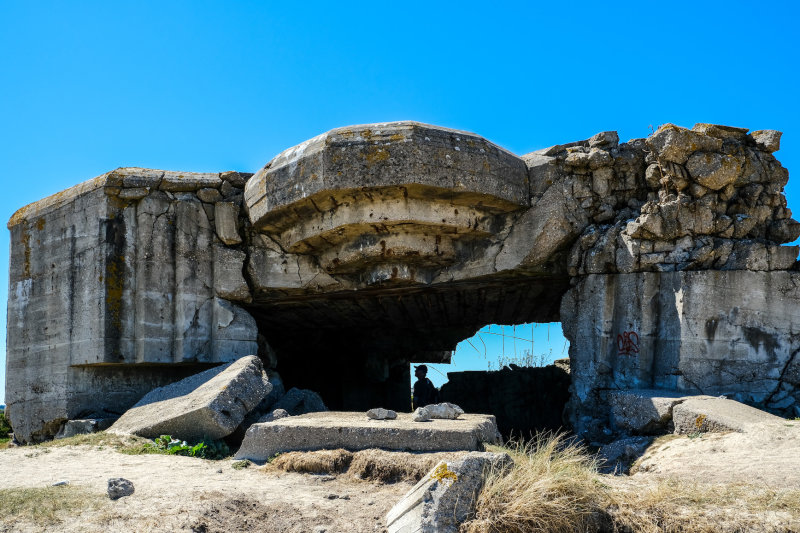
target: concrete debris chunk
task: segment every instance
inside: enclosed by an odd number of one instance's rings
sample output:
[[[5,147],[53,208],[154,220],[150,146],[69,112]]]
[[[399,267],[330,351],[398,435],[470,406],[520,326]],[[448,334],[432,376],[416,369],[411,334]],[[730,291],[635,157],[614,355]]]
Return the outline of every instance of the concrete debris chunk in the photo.
[[[782,132],[774,130],[759,130],[751,133],[751,137],[754,139],[756,143],[764,147],[768,152],[772,153],[778,151],[780,148],[780,143]]]
[[[702,396],[689,398],[674,407],[673,416],[674,430],[676,434],[691,434],[701,432],[723,432],[732,431],[741,433],[763,431],[771,425],[780,427],[786,420],[769,413],[727,398]]]
[[[423,422],[430,421],[432,418],[429,411],[426,407],[418,407],[412,414],[412,420],[415,422]]]
[[[124,478],[110,478],[108,481],[107,491],[108,497],[112,500],[116,500],[120,498],[132,495],[135,490],[133,483],[131,481]]]
[[[430,418],[435,419],[457,419],[459,416],[464,414],[463,409],[456,405],[448,402],[438,403],[425,406],[426,409]]]
[[[308,413],[319,412],[328,410],[319,394],[314,391],[292,388],[281,398],[273,405],[273,409],[282,409],[287,411],[290,415],[295,416]]]
[[[376,420],[392,420],[397,418],[397,414],[395,411],[382,408],[373,408],[366,412],[368,418]]]
[[[274,410],[258,419],[257,423],[265,423],[291,416],[285,409],[279,409]]]
[[[103,418],[99,419],[90,419],[68,420],[54,438],[61,439],[71,437],[76,435],[93,433],[108,429],[118,418]]]
[[[242,421],[247,413],[257,405],[271,389],[259,358],[255,356],[247,356],[228,364],[202,372],[173,384],[151,391],[129,410],[110,428],[109,432],[119,434],[133,434],[153,439],[165,433],[178,439],[196,442],[204,438],[219,439],[233,432]]]
[[[512,464],[510,455],[485,452],[473,452],[456,461],[443,461],[439,463],[402,498],[386,515],[388,533],[458,533],[460,524],[473,512],[475,504],[488,474]]]
[[[665,432],[672,420],[672,411],[674,406],[681,403],[686,396],[675,391],[659,390],[631,390],[627,391],[614,391],[609,394],[609,400],[612,424],[618,429],[637,434],[643,434]]]

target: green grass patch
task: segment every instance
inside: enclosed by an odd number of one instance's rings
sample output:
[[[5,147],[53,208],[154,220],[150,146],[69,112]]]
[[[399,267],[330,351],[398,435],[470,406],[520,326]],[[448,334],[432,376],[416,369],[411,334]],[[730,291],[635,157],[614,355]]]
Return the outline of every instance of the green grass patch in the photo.
[[[69,438],[53,440],[31,446],[32,449],[46,449],[54,447],[73,446],[93,446],[99,449],[109,448],[121,453],[131,455],[151,454],[172,455],[181,455],[213,460],[225,459],[232,455],[228,446],[221,440],[204,440],[198,443],[189,443],[175,439],[167,434],[153,440],[135,436],[119,435],[103,432],[78,435]]]
[[[82,487],[74,486],[58,486],[60,487],[0,489],[0,520],[11,525],[21,522],[33,523],[42,527],[58,525],[63,522],[65,517],[72,520],[83,511],[97,509],[108,503],[105,495],[93,493]]]

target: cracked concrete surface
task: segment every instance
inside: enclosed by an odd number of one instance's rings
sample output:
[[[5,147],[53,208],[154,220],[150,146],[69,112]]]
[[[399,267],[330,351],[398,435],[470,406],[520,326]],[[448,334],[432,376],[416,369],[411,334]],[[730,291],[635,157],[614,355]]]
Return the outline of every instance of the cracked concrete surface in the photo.
[[[620,143],[615,131],[518,157],[474,134],[411,122],[341,127],[282,152],[254,175],[231,172],[204,174],[130,168],[116,170],[20,209],[9,221],[12,245],[8,324],[8,411],[19,440],[38,440],[52,434],[56,422],[87,412],[122,412],[155,383],[173,382],[185,373],[254,353],[270,361],[288,383],[318,391],[333,409],[408,408],[408,362],[447,360],[455,345],[487,323],[561,322],[570,343],[573,386],[569,420],[581,434],[598,435],[608,429],[608,391],[649,388],[722,394],[791,415],[800,404],[795,324],[800,318],[796,246],[782,246],[800,235],[782,192],[789,175],[772,154],[779,148],[780,133],[698,124],[691,130],[667,124],[647,138]]]

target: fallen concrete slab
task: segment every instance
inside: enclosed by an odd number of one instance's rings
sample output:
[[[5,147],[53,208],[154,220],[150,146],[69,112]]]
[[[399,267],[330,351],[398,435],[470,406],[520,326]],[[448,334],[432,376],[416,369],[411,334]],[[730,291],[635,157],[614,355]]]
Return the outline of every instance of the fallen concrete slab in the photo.
[[[732,431],[741,433],[762,430],[765,425],[783,425],[787,420],[736,401],[720,397],[699,396],[687,398],[673,408],[672,416],[676,434],[690,434],[698,432],[725,432]]]
[[[235,458],[262,462],[280,452],[344,448],[353,451],[371,448],[425,452],[439,451],[480,450],[483,442],[495,443],[498,435],[494,415],[465,414],[454,420],[433,420],[426,422],[413,422],[409,413],[399,413],[395,420],[375,420],[365,417],[363,412],[317,412],[251,425]]]
[[[119,434],[133,434],[154,439],[164,433],[182,440],[197,441],[204,438],[217,439],[227,436],[234,431],[248,413],[269,393],[271,386],[264,373],[261,361],[257,356],[247,356],[226,365],[205,371],[168,386],[155,389],[146,395],[109,428],[109,432]]]
[[[511,456],[504,453],[473,452],[455,461],[443,461],[437,464],[432,471],[421,480],[386,514],[388,533],[418,533],[422,532],[457,533],[460,525],[473,512],[475,503],[485,481],[487,474],[494,468],[502,468],[512,462]]]
[[[672,411],[675,405],[680,403],[686,398],[686,394],[673,391],[656,389],[614,391],[609,393],[609,402],[611,409],[611,422],[615,428],[634,433],[654,433],[666,431],[672,418]]]

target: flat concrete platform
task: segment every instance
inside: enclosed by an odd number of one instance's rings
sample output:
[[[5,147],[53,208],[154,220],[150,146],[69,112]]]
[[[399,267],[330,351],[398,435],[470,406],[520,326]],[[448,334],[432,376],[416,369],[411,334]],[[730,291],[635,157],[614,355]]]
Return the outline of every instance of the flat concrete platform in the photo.
[[[241,447],[235,455],[235,459],[248,459],[255,462],[263,462],[277,453],[292,451],[305,451],[341,448],[354,451],[372,448],[401,451],[424,452],[449,451],[471,451],[480,450],[484,442],[495,443],[498,435],[495,417],[490,415],[465,414],[454,420],[437,419],[425,422],[414,422],[409,413],[399,413],[395,420],[371,420],[362,412],[319,412],[279,419],[271,422],[255,424],[248,429]]]

